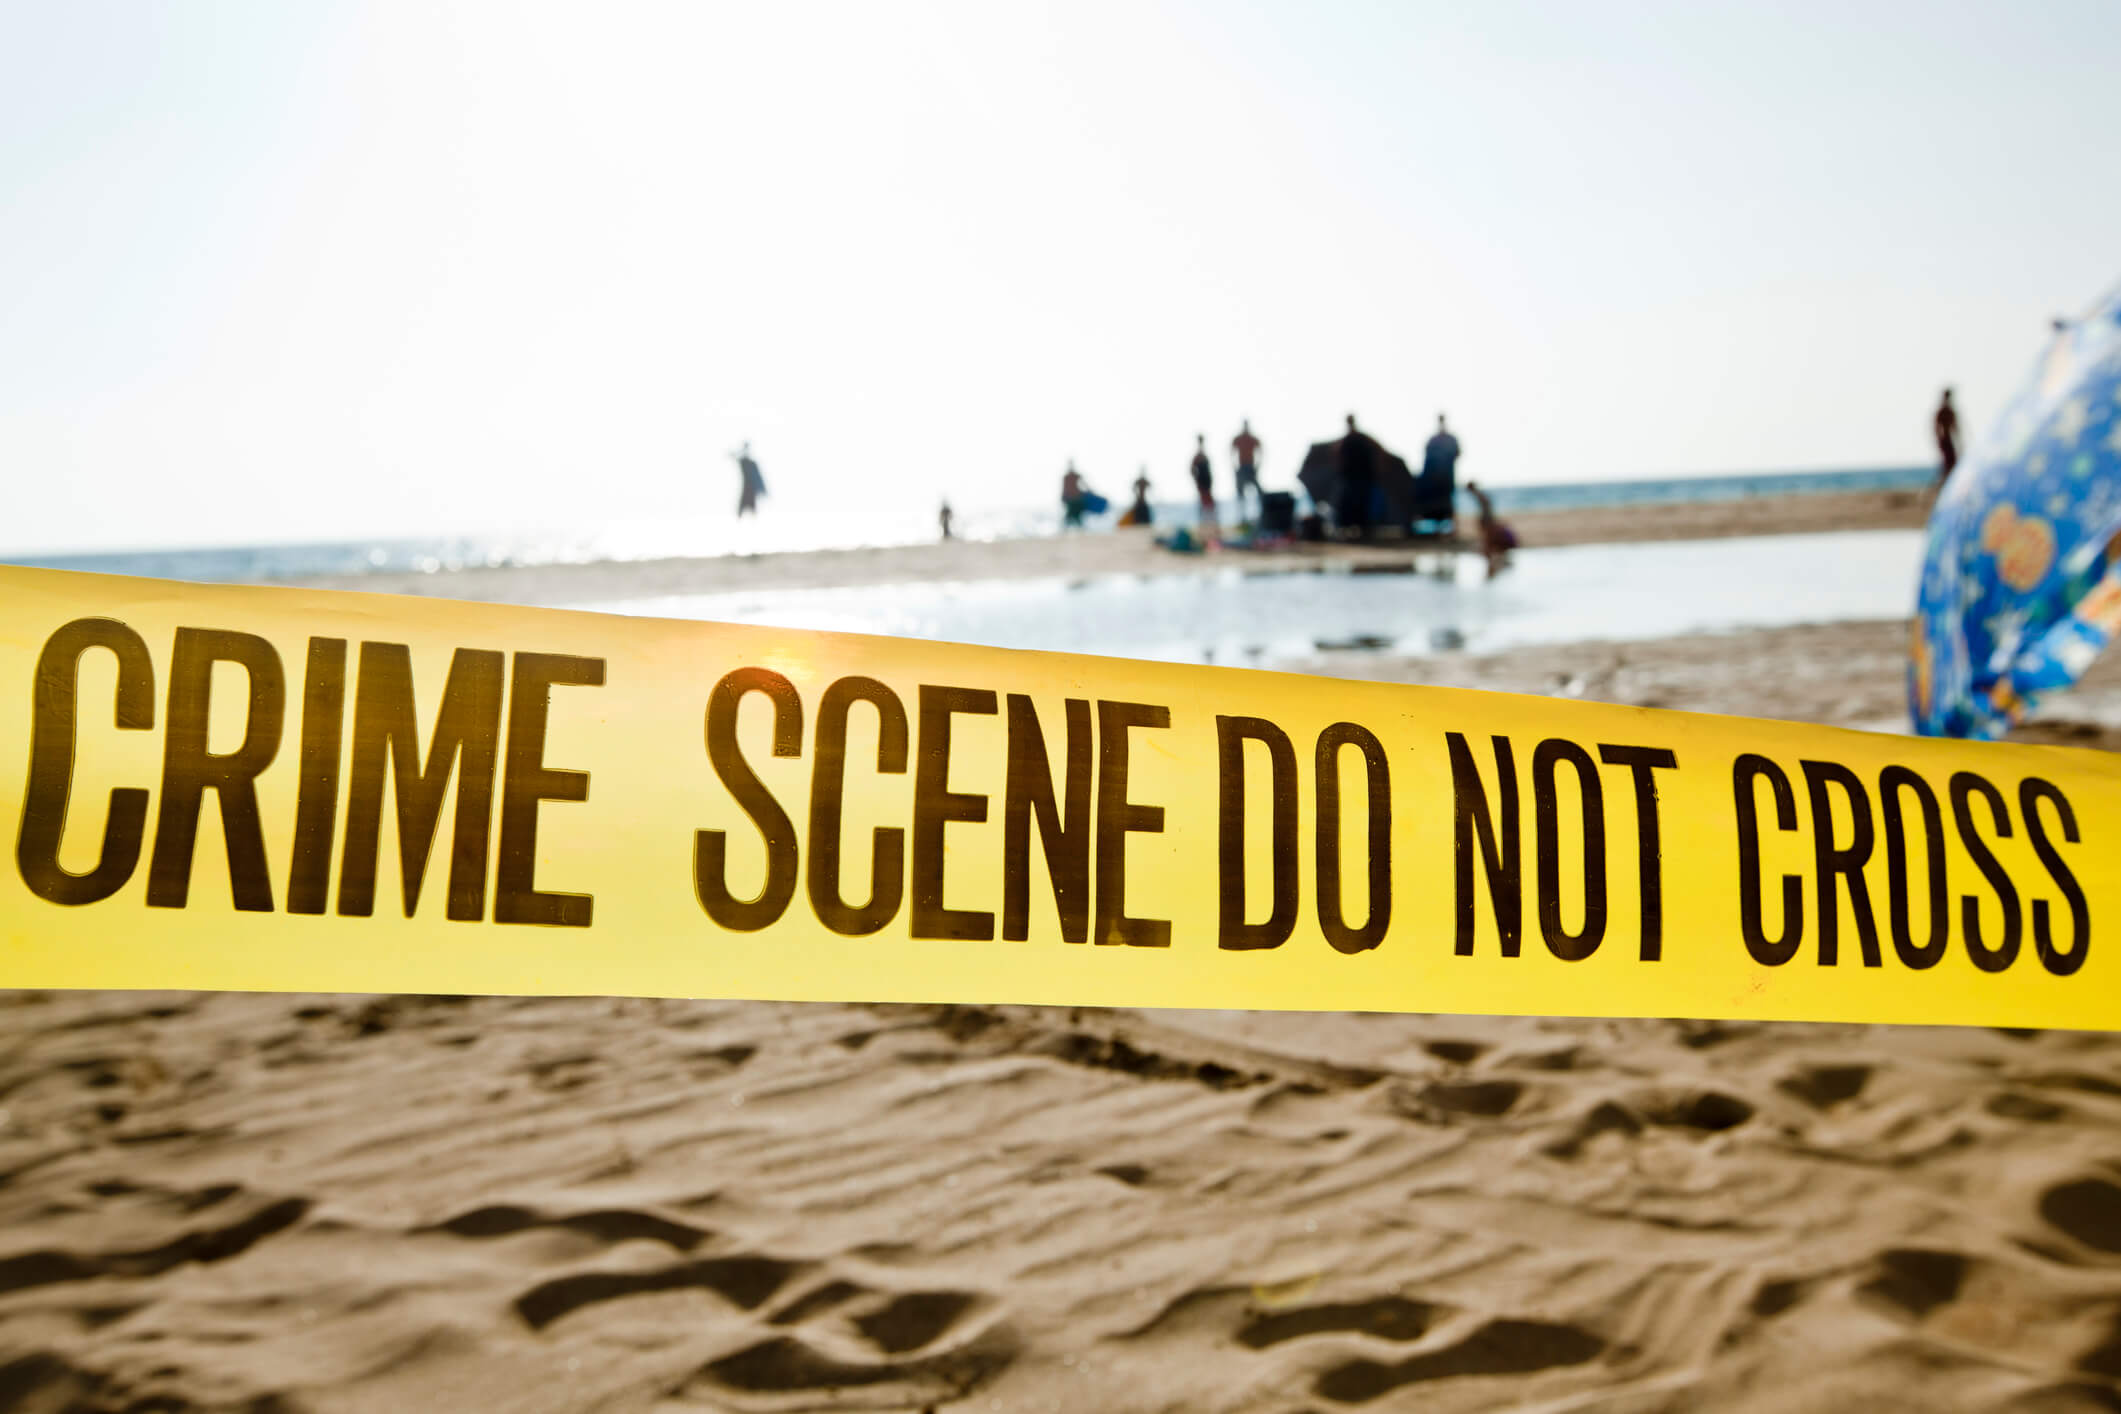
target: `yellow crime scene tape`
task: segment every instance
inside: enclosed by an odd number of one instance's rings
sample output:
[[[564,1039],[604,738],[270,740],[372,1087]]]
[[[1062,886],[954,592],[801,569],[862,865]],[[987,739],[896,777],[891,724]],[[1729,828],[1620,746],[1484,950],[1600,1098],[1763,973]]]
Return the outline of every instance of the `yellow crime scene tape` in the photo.
[[[865,637],[348,593],[214,586],[0,568],[0,815],[18,831],[0,902],[0,986],[563,994],[1790,1019],[2097,1028],[2121,1026],[2121,955],[2106,935],[2121,910],[2121,759],[2085,750],[1943,742],[1791,724],[1500,694]]]

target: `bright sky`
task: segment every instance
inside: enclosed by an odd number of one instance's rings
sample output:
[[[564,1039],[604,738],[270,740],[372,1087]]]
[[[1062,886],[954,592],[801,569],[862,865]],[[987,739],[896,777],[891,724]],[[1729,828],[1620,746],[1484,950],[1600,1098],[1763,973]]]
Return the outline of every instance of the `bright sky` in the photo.
[[[589,525],[601,519],[730,513],[738,484],[726,451],[749,437],[771,486],[767,515],[951,498],[961,507],[1051,501],[1067,457],[1110,495],[1141,465],[1174,497],[1199,430],[1227,479],[1229,437],[1250,416],[1274,484],[1351,409],[1391,446],[1414,451],[1444,409],[1467,445],[1461,474],[1499,482],[1924,462],[1937,388],[1950,381],[1977,431],[2041,348],[2049,315],[2078,311],[2120,277],[2121,5],[1913,3],[1150,3],[397,5],[0,0],[0,449],[11,497],[0,550],[315,539]]]

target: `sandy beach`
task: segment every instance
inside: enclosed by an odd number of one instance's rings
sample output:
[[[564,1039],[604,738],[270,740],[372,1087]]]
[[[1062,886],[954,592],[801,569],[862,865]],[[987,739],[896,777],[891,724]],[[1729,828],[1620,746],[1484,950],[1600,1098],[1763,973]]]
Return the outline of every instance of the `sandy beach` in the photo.
[[[1296,545],[1255,553],[1174,554],[1156,547],[1151,529],[1104,533],[826,551],[508,567],[475,567],[431,573],[389,573],[304,579],[304,586],[437,596],[501,603],[582,604],[737,590],[821,588],[924,582],[1207,572],[1236,564],[1263,570],[1337,564],[1386,568],[1436,556],[1436,548],[1405,545]],[[1918,529],[1927,522],[1929,496],[1906,491],[1863,492],[1548,512],[1510,517],[1527,548],[1867,529]]]
[[[1522,649],[1505,653],[1410,656],[1349,652],[1320,653],[1278,664],[1287,670],[1333,676],[1558,696],[1674,710],[1724,713],[1883,731],[1906,730],[1906,624],[1896,620],[1810,625],[1627,642],[1590,641]],[[2013,732],[2012,740],[2121,750],[2121,658],[2100,658],[2073,689]]]
[[[1560,1411],[2088,1411],[2121,1409],[2121,1068],[2106,1034],[1645,1020],[768,1004],[703,1001],[21,992],[0,997],[0,1408],[40,1411],[693,1410]],[[1282,668],[1892,729],[1903,720],[1904,624],[1866,621],[1473,655],[1322,652]],[[728,588],[1182,570],[1138,536],[361,579],[358,588],[556,604]],[[1521,518],[1527,545],[1920,526],[1926,507],[1904,493]],[[2089,746],[2121,741],[2121,664],[2106,661],[2033,736]],[[1333,550],[1304,553],[1384,560],[1404,549]]]

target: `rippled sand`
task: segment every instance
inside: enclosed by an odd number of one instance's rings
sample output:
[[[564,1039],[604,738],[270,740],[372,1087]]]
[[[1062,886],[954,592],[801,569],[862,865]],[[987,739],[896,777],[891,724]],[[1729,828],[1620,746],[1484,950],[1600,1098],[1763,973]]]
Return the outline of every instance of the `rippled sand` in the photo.
[[[0,1407],[19,1410],[1251,1410],[2112,1409],[2121,1372],[2121,1084],[2106,1037],[2063,1033],[1357,1015],[1174,1013],[561,1000],[60,994],[14,997],[4,1015],[7,1128],[0,1142]]]

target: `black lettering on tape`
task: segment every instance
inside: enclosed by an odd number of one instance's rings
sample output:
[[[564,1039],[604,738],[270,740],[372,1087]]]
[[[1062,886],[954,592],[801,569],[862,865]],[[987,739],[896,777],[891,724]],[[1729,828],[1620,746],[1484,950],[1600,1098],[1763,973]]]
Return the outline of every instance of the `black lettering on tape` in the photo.
[[[284,676],[277,654],[264,638],[242,632],[184,627],[176,630],[165,719],[163,775],[146,899],[150,907],[183,908],[187,902],[200,808],[205,790],[217,792],[235,908],[241,911],[272,911],[273,904],[254,780],[276,756],[286,709]],[[207,750],[212,670],[216,662],[234,662],[245,670],[248,685],[243,736],[236,750],[222,755]]]
[[[591,894],[543,891],[536,887],[538,812],[543,801],[580,802],[588,800],[589,772],[548,767],[543,760],[549,717],[551,688],[559,685],[602,686],[605,680],[605,659],[519,651],[513,655],[507,740],[503,768],[494,916],[497,923],[573,927],[592,926],[594,900]]]
[[[994,937],[995,915],[984,911],[951,909],[945,905],[945,826],[951,822],[982,823],[988,816],[987,796],[947,790],[952,714],[992,715],[999,710],[995,691],[923,684],[919,690],[919,714],[913,826],[911,937],[990,941]]]
[[[1003,896],[1002,937],[1016,942],[1029,938],[1029,828],[1034,815],[1051,882],[1062,938],[1067,943],[1086,943],[1089,931],[1092,774],[1092,731],[1089,702],[1084,699],[1065,699],[1066,749],[1062,798],[1057,806],[1044,740],[1031,699],[1022,693],[1007,697],[1007,762],[1004,795]]]
[[[1878,936],[1863,870],[1876,844],[1868,797],[1859,778],[1847,766],[1825,760],[1805,760],[1800,763],[1806,782],[1812,819],[1819,929],[1819,965],[1832,966],[1838,964],[1839,892],[1845,886],[1855,922],[1864,967],[1882,966]],[[1829,785],[1840,788],[1848,804],[1852,833],[1848,845],[1836,847],[1834,812],[1828,792]]]
[[[1962,897],[1962,930],[1969,957],[1977,969],[1989,973],[2004,971],[2015,959],[2021,946],[2023,926],[2018,892],[2010,876],[1976,829],[1971,804],[1972,796],[1979,795],[1989,806],[1998,838],[2009,838],[2011,829],[2007,805],[2002,793],[1990,782],[1972,771],[1959,771],[1951,777],[1948,790],[1960,839],[1994,892],[2001,907],[2002,938],[1991,946],[1983,936],[1978,898],[1970,894]]]
[[[697,830],[695,838],[694,879],[696,895],[704,911],[719,926],[734,931],[756,931],[777,922],[792,900],[799,873],[798,846],[793,826],[785,810],[744,759],[736,740],[737,709],[744,694],[755,691],[765,694],[773,707],[773,756],[800,757],[802,747],[802,705],[796,689],[783,675],[764,668],[744,667],[726,674],[711,692],[705,718],[706,749],[712,767],[736,803],[759,830],[766,848],[766,878],[758,896],[748,900],[735,897],[727,887],[725,831]]]
[[[1773,940],[1766,936],[1762,908],[1761,847],[1755,781],[1767,780],[1775,802],[1776,828],[1786,832],[1796,830],[1795,794],[1787,777],[1774,762],[1759,754],[1745,753],[1736,758],[1733,767],[1733,789],[1737,831],[1741,931],[1749,954],[1764,967],[1785,965],[1801,945],[1803,934],[1803,886],[1799,876],[1786,874],[1781,879],[1782,934]]]
[[[1539,923],[1545,944],[1552,955],[1565,962],[1590,958],[1602,943],[1608,920],[1606,848],[1602,786],[1595,761],[1583,747],[1562,738],[1549,738],[1536,746],[1533,762],[1536,867]],[[1561,907],[1557,767],[1566,760],[1578,777],[1581,818],[1584,915],[1581,930],[1571,935],[1563,926]]]
[[[1259,950],[1277,948],[1292,935],[1299,905],[1297,850],[1298,811],[1296,762],[1292,742],[1280,728],[1260,717],[1218,715],[1218,947],[1227,950]],[[1258,924],[1246,922],[1245,795],[1244,742],[1255,741],[1267,748],[1270,827],[1269,875],[1272,893],[1268,919]],[[1338,869],[1337,838],[1333,868]]]
[[[1169,708],[1158,705],[1099,700],[1097,730],[1099,759],[1096,821],[1095,942],[1101,945],[1168,947],[1172,925],[1166,920],[1129,917],[1125,912],[1125,836],[1130,833],[1162,833],[1165,815],[1163,807],[1134,803],[1127,799],[1129,764],[1129,731],[1134,728],[1167,729],[1170,724]]]
[[[2051,936],[2049,901],[2036,898],[2031,906],[2035,950],[2045,968],[2056,976],[2073,975],[2082,965],[2088,952],[2091,930],[2089,908],[2083,889],[2051,840],[2037,808],[2043,800],[2054,806],[2064,840],[2072,844],[2080,842],[2075,813],[2059,788],[2045,779],[2031,776],[2021,783],[2019,797],[2030,843],[2067,903],[2071,916],[2071,941],[2068,949],[2056,949]]]
[[[33,684],[30,758],[16,855],[22,879],[34,895],[54,904],[77,906],[107,899],[130,879],[142,850],[149,791],[131,786],[112,789],[97,864],[84,875],[68,872],[57,859],[68,813],[77,740],[79,658],[93,647],[109,651],[117,661],[113,725],[122,730],[151,730],[155,714],[154,676],[149,652],[139,635],[127,625],[107,618],[82,618],[63,625],[50,636],[39,655]]]
[[[1455,955],[1470,956],[1474,950],[1476,912],[1474,900],[1474,845],[1477,838],[1503,957],[1519,956],[1522,918],[1522,889],[1518,791],[1511,745],[1507,736],[1492,737],[1498,777],[1500,832],[1491,813],[1487,791],[1463,734],[1448,731],[1446,738],[1453,778],[1456,917]]]
[[[873,832],[870,898],[861,904],[847,904],[841,894],[842,833],[848,717],[853,703],[866,701],[878,716],[877,771],[902,775],[907,769],[909,753],[908,719],[902,701],[884,684],[867,676],[850,676],[833,682],[823,695],[818,710],[808,833],[808,892],[815,913],[828,930],[847,936],[864,936],[882,929],[897,914],[904,894],[905,830],[895,827],[879,827]]]
[[[1392,907],[1391,856],[1391,793],[1386,753],[1375,735],[1357,724],[1344,722],[1332,724],[1321,733],[1315,748],[1317,913],[1320,927],[1329,944],[1344,955],[1376,948],[1388,930]],[[1350,928],[1342,914],[1339,749],[1351,745],[1360,750],[1366,770],[1368,916],[1360,927]]]
[[[1676,755],[1667,748],[1603,744],[1598,747],[1600,762],[1630,767],[1635,795],[1638,838],[1638,864],[1641,928],[1638,957],[1643,962],[1660,961],[1663,920],[1661,884],[1661,837],[1659,797],[1653,774],[1655,770],[1676,768]]]
[[[1879,776],[1879,807],[1883,822],[1888,871],[1889,926],[1897,956],[1911,970],[1925,970],[1942,960],[1949,938],[1946,854],[1940,804],[1924,778],[1905,766],[1888,765]],[[1928,936],[1918,945],[1912,936],[1909,868],[1902,803],[1903,792],[1913,796],[1922,819],[1927,893]]]
[[[311,637],[308,645],[298,765],[298,790],[286,910],[293,914],[320,915],[327,909],[336,820],[343,731],[347,643],[346,639]]]
[[[505,661],[499,651],[458,649],[452,657],[424,768],[420,763],[419,735],[409,649],[405,644],[364,642],[359,656],[349,769],[347,821],[336,910],[340,916],[369,917],[373,912],[385,773],[390,775],[395,798],[404,916],[413,917],[440,820],[441,807],[453,772],[458,781],[445,914],[452,921],[479,921],[483,916],[493,790],[499,743]]]

